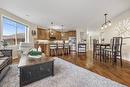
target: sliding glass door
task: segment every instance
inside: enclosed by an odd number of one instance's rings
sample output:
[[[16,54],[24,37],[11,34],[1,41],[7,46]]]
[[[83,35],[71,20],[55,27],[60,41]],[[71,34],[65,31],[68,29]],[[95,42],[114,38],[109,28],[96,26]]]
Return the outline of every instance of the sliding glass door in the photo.
[[[10,45],[16,45],[20,43],[21,42],[25,42],[25,38],[26,34],[25,36],[27,30],[27,26],[25,26],[25,25],[15,21],[7,18],[5,17],[3,17],[3,35],[2,36],[3,40],[4,40]]]

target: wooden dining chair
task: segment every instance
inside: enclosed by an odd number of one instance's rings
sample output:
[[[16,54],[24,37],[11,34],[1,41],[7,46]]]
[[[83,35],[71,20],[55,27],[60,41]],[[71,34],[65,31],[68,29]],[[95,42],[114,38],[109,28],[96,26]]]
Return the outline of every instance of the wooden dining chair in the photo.
[[[107,55],[111,58],[109,59],[113,61],[112,62],[116,64],[117,62],[117,58],[121,59],[120,60],[120,64],[122,67],[122,46],[123,38],[121,37],[113,37],[111,47],[108,49],[104,49],[105,54],[105,58]]]
[[[121,37],[113,37],[117,39],[116,40],[115,44],[116,42],[115,51],[113,55],[114,60],[115,64],[117,62],[117,58],[121,59],[120,60],[121,67],[122,65],[122,46],[123,38]]]
[[[106,61],[108,57],[111,62],[111,50],[113,49],[114,45],[114,41],[113,37],[110,41],[110,46],[108,46],[108,47],[103,49],[103,59],[106,63]]]
[[[98,43],[99,45],[99,41],[95,39],[93,39],[93,58],[97,58],[100,53],[99,50],[100,52],[99,48]]]

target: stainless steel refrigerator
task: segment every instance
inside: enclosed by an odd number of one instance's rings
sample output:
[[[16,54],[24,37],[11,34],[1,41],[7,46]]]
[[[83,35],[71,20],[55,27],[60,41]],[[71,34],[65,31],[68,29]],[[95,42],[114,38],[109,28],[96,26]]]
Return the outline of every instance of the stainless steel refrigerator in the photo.
[[[76,52],[76,37],[69,37],[69,42],[70,48],[70,52]]]

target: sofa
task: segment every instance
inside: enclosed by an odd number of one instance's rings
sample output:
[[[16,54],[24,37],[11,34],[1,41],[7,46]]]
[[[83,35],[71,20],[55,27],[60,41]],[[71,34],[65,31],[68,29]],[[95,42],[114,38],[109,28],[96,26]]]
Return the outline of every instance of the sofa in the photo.
[[[2,80],[2,79],[6,74],[8,71],[10,67],[10,65],[12,61],[12,50],[0,50],[0,80]]]
[[[34,48],[34,43],[32,43],[20,42],[19,49],[18,48],[19,55],[19,57],[20,59],[22,55],[27,55],[30,49]]]

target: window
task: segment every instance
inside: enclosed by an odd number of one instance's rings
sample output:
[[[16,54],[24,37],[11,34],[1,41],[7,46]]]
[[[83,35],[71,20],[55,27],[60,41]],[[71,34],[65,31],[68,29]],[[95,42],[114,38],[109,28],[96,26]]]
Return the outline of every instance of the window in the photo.
[[[24,42],[25,40],[25,36],[27,28],[28,27],[22,24],[12,20],[5,17],[3,17],[3,40],[4,40],[10,45],[16,45],[20,43],[20,42]]]

